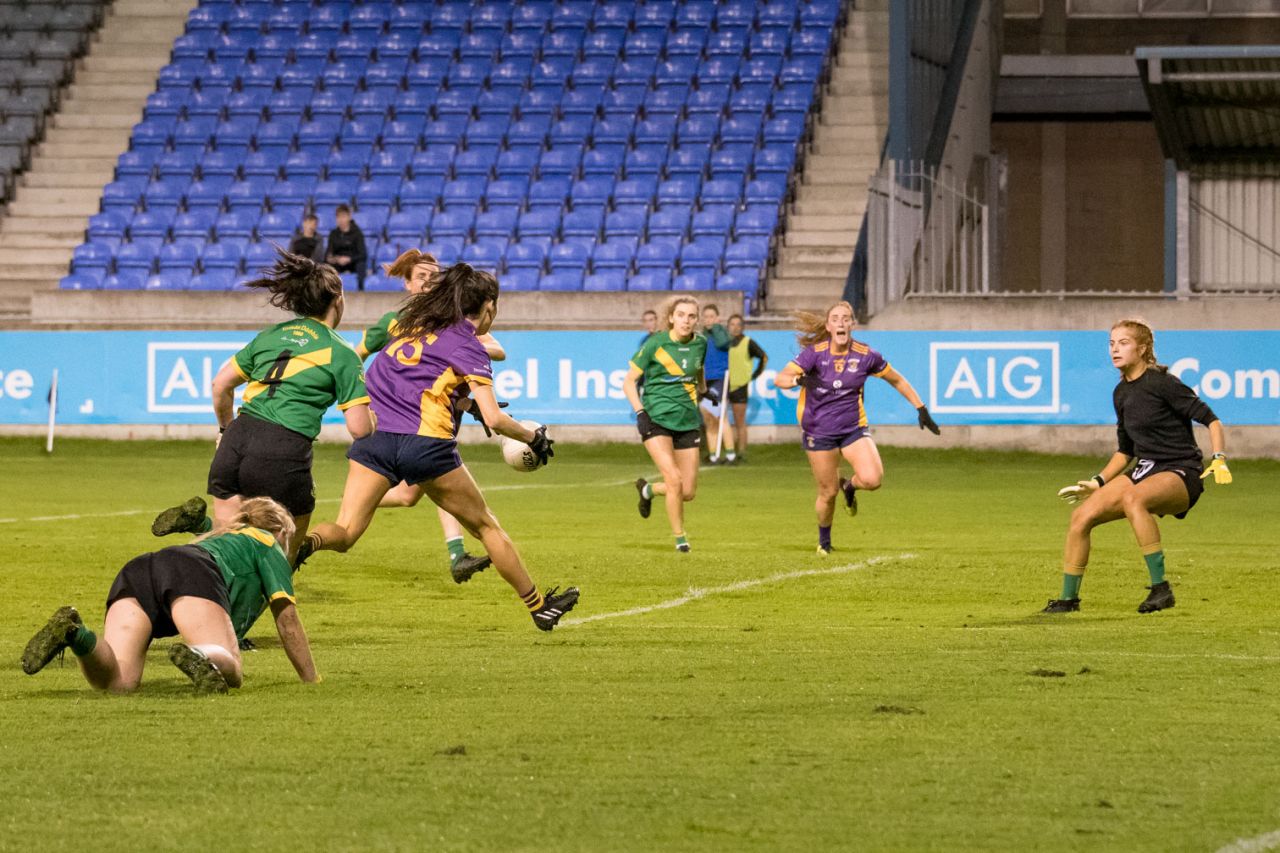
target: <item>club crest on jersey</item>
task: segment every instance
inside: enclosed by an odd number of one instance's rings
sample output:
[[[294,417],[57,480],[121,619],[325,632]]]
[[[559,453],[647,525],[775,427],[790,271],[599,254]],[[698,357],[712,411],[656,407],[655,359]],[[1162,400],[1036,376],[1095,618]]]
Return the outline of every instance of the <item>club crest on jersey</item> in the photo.
[[[837,379],[832,382],[833,387],[839,389],[843,386],[842,380]]]

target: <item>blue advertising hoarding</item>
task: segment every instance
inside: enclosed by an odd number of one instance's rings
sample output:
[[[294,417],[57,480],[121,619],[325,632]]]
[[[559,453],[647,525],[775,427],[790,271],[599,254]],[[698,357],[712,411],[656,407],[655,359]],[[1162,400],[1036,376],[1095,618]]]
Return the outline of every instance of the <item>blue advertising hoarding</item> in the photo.
[[[99,332],[0,332],[0,424],[42,424],[48,419],[47,393],[54,368],[59,372],[58,422],[66,424],[199,424],[212,422],[210,384],[220,365],[253,336],[249,332],[107,331]],[[913,384],[941,424],[1113,424],[1111,393],[1118,377],[1107,356],[1107,332],[866,332],[858,334]],[[499,333],[509,359],[495,366],[495,389],[518,416],[552,424],[606,425],[631,423],[631,414],[621,388],[628,361],[640,342],[639,332],[514,331]],[[1158,334],[1157,354],[1229,424],[1280,424],[1280,331],[1169,331]],[[769,369],[753,383],[750,419],[755,424],[787,425],[796,423],[795,394],[774,389],[771,377],[798,351],[793,333],[767,330],[751,335],[770,355]],[[873,424],[915,424],[915,411],[885,383],[872,380],[867,389],[867,411]],[[341,421],[335,409],[327,420]]]

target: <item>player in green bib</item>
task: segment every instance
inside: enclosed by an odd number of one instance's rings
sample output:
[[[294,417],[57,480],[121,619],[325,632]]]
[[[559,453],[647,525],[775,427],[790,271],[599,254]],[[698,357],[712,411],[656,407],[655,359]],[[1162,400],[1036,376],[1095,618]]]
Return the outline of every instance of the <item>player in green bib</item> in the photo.
[[[271,496],[293,514],[298,534],[287,548],[291,559],[307,530],[315,504],[311,445],[319,434],[324,413],[335,403],[344,414],[347,430],[354,439],[373,432],[360,356],[336,331],[345,307],[340,277],[330,266],[280,251],[278,260],[265,277],[244,283],[245,287],[269,290],[271,304],[298,315],[262,331],[223,366],[212,382],[213,404],[221,435],[209,472],[208,491],[214,498],[213,520],[207,517],[203,499],[198,497],[160,513],[151,527],[156,536],[177,532],[203,532],[228,523],[244,497]],[[234,391],[245,384],[239,415],[234,413]]]
[[[470,555],[465,549],[463,527],[453,516],[437,506],[437,511],[449,556],[451,576],[457,584],[463,583],[490,565],[490,557]],[[406,291],[412,294],[427,292],[431,285],[432,277],[441,268],[434,255],[414,249],[407,249],[393,263],[384,265],[386,275],[403,279]],[[362,359],[380,351],[396,337],[394,326],[398,311],[391,311],[382,316],[378,322],[365,331],[357,352]],[[421,485],[402,482],[388,491],[378,504],[378,508],[397,507],[413,507],[423,499],[425,492]],[[477,336],[492,361],[503,361],[506,357],[505,350],[492,334]]]
[[[290,566],[282,548],[295,530],[288,510],[269,498],[244,499],[227,527],[218,529],[187,544],[135,557],[122,568],[109,590],[102,638],[86,627],[75,607],[61,606],[27,644],[21,661],[27,675],[38,672],[67,647],[78,659],[82,673],[92,687],[118,693],[131,692],[139,686],[151,640],[180,634],[181,640],[169,649],[170,660],[193,681],[197,692],[223,692],[243,684],[242,665],[235,638],[269,606],[285,651],[303,682],[319,682],[306,633],[297,615]]]
[[[644,445],[661,474],[661,482],[652,482],[640,477],[635,484],[639,494],[639,511],[642,518],[649,517],[653,495],[663,495],[677,551],[686,553],[691,549],[684,531],[684,504],[695,498],[698,473],[701,417],[698,406],[699,399],[706,389],[702,371],[708,341],[694,330],[698,319],[698,303],[693,297],[677,296],[669,300],[660,314],[665,318],[666,328],[649,336],[631,361],[622,387],[635,414],[638,429]],[[638,385],[643,376],[643,398]]]

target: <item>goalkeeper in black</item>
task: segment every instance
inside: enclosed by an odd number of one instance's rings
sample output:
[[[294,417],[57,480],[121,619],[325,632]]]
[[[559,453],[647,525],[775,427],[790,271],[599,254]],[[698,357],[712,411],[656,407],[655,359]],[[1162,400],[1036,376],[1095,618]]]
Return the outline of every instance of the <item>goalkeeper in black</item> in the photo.
[[[1049,602],[1043,613],[1065,613],[1079,610],[1079,588],[1089,558],[1091,530],[1097,526],[1126,517],[1132,527],[1150,576],[1149,593],[1137,610],[1144,614],[1173,607],[1176,600],[1165,576],[1165,559],[1156,517],[1168,515],[1183,519],[1203,493],[1203,480],[1212,475],[1216,484],[1230,484],[1232,476],[1226,464],[1224,427],[1214,412],[1188,387],[1155,360],[1152,330],[1142,321],[1124,320],[1112,327],[1109,346],[1112,363],[1122,374],[1112,396],[1117,417],[1118,449],[1099,474],[1060,490],[1059,496],[1077,506],[1072,514],[1064,551],[1062,597]],[[1192,429],[1192,420],[1208,426],[1213,456],[1206,469]]]

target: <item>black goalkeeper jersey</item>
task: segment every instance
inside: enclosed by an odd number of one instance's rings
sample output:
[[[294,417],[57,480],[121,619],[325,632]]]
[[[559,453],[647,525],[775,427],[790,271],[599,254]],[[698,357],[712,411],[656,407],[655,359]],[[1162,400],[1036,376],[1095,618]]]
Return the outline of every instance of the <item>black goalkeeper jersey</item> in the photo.
[[[1207,425],[1218,419],[1211,409],[1182,381],[1167,371],[1149,368],[1136,381],[1121,380],[1112,394],[1117,418],[1118,450],[1127,456],[1200,468],[1202,464],[1202,456],[1192,431],[1191,420]]]

